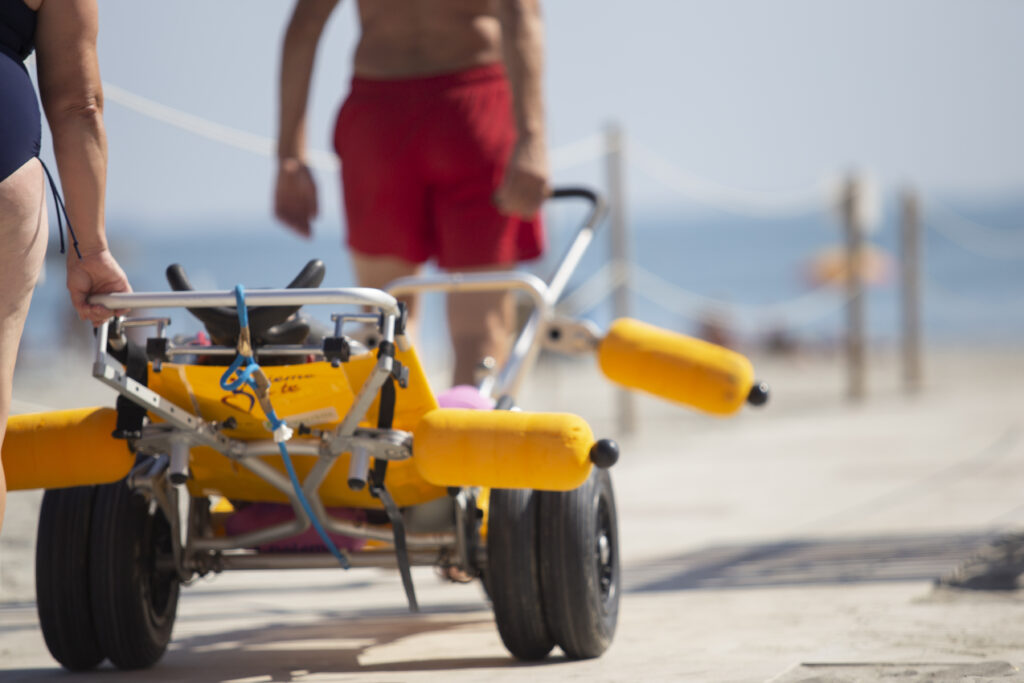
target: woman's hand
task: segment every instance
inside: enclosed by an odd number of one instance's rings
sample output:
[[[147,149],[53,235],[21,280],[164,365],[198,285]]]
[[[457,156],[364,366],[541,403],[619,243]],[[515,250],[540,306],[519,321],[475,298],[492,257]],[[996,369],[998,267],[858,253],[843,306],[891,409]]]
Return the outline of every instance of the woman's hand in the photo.
[[[113,311],[101,305],[86,303],[90,295],[133,291],[126,276],[108,249],[93,253],[88,253],[80,258],[70,253],[67,262],[67,284],[72,304],[82,320],[89,320],[98,325],[116,314],[123,314],[123,310]]]

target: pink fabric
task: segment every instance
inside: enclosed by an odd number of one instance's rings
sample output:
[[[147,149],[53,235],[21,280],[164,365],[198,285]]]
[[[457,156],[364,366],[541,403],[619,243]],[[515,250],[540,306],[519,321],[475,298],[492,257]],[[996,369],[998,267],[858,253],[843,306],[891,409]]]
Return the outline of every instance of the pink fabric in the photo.
[[[293,520],[295,516],[290,504],[283,504],[259,502],[243,504],[225,520],[225,530],[231,535],[238,535]],[[327,552],[327,549],[314,528],[310,528],[295,536],[256,547],[263,552]],[[335,507],[326,509],[333,518],[357,522],[365,522],[366,516],[364,509]],[[328,532],[331,539],[340,550],[359,551],[365,544],[365,540]]]
[[[256,502],[252,503],[240,503],[238,508],[225,520],[225,530],[232,536],[262,529],[293,520],[295,516],[290,504]],[[440,393],[437,397],[439,407],[490,410],[494,408],[493,400],[480,394],[474,386],[459,385]],[[299,535],[258,546],[257,549],[263,552],[328,552],[316,531],[311,527]],[[356,508],[335,507],[326,509],[331,516],[339,519],[359,522],[366,521],[366,511]],[[366,541],[329,532],[330,537],[339,549],[358,552],[364,545]]]
[[[488,397],[481,395],[476,387],[468,385],[458,385],[438,394],[437,399],[439,406],[443,408],[460,408],[484,410],[490,410],[494,408],[494,401]]]

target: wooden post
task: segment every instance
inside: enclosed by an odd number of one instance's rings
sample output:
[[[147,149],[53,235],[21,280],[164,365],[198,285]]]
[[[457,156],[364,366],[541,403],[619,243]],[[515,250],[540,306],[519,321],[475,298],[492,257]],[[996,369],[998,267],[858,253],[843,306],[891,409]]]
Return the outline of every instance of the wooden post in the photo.
[[[901,269],[902,301],[902,348],[904,389],[908,393],[915,393],[921,390],[923,376],[922,359],[920,264],[920,215],[918,197],[913,189],[905,189],[901,199]]]
[[[846,345],[848,372],[848,382],[847,395],[850,400],[860,402],[865,396],[866,347],[865,342],[865,305],[862,267],[865,226],[862,194],[864,190],[861,180],[855,176],[850,176],[845,183],[841,205],[842,216],[846,242],[846,272],[847,324]]]
[[[617,283],[612,293],[613,319],[629,316],[630,279],[629,274],[630,255],[626,201],[625,166],[625,136],[618,124],[610,124],[606,130],[606,173],[610,214],[609,229],[611,243],[612,275]],[[627,434],[636,432],[636,415],[635,398],[629,390],[617,389],[615,401],[618,432]]]

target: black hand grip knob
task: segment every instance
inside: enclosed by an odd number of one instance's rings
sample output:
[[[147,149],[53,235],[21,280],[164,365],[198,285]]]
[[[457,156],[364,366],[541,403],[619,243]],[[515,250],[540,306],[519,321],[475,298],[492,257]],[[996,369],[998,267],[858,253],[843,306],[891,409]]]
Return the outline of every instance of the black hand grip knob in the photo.
[[[603,469],[607,469],[616,463],[619,457],[619,448],[617,443],[610,439],[600,439],[591,447],[589,456],[594,465]]]
[[[770,391],[768,385],[764,382],[757,381],[751,388],[747,398],[747,403],[753,406],[763,406],[768,400]]]

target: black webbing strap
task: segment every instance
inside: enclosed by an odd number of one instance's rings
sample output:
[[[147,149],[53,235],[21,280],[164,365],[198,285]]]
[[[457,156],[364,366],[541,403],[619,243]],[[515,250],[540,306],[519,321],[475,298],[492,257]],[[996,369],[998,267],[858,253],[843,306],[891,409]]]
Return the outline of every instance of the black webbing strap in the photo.
[[[384,486],[384,481],[387,469],[388,460],[376,458],[371,473],[370,493],[381,501],[392,525],[396,559],[411,612],[418,612],[418,605],[412,580],[403,518],[398,507]],[[378,416],[378,429],[389,430],[393,427],[396,399],[395,379],[390,375],[381,387]],[[387,353],[386,347],[383,352]]]
[[[119,395],[116,402],[117,416],[116,428],[112,435],[120,439],[139,438],[142,434],[143,422],[147,412],[144,407],[132,401],[123,395]],[[148,382],[148,361],[145,350],[142,346],[129,341],[120,354],[113,354],[125,364],[125,372],[128,377],[145,386]]]
[[[389,376],[381,387],[380,394],[378,417],[378,429],[387,430],[392,429],[394,418],[396,397],[395,381],[393,377]],[[371,490],[383,488],[388,461],[384,459],[374,459],[374,465],[371,473],[372,483]]]

